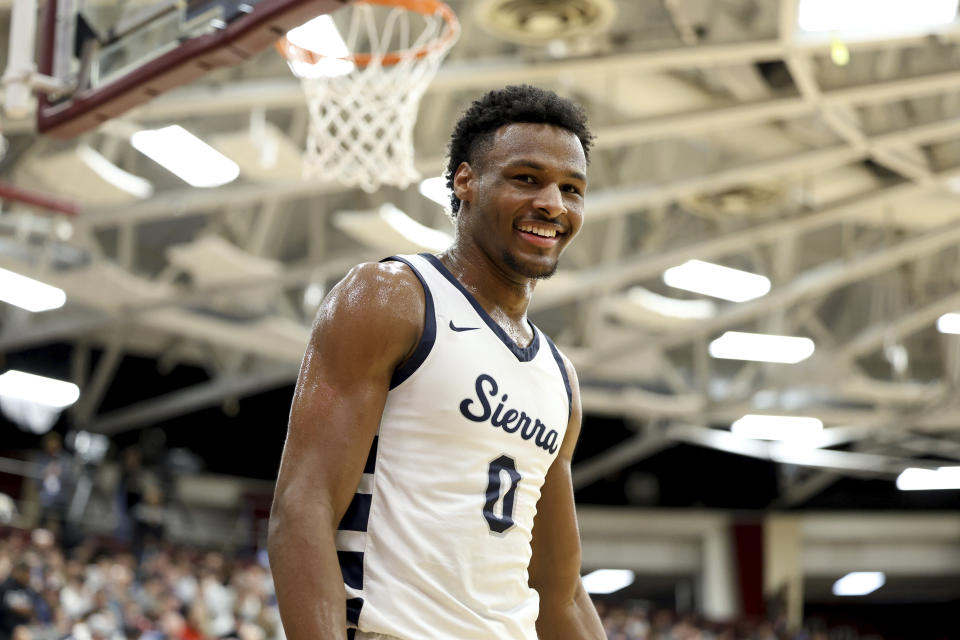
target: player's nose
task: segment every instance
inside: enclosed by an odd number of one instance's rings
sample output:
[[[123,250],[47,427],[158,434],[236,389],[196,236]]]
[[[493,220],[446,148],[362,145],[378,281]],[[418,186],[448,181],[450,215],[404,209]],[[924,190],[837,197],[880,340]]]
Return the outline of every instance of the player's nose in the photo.
[[[560,216],[565,210],[563,196],[557,184],[553,183],[547,183],[536,194],[534,204],[535,208],[550,219]]]

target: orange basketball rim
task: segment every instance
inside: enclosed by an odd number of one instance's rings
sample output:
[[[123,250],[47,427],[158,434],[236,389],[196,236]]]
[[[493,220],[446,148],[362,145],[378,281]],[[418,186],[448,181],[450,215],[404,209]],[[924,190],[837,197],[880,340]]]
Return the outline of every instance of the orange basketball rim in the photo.
[[[288,60],[314,65],[326,59],[340,59],[350,61],[362,69],[377,60],[384,66],[395,65],[404,60],[421,59],[447,47],[459,36],[460,25],[456,15],[450,7],[439,0],[355,0],[354,4],[363,4],[402,8],[412,12],[427,16],[439,16],[446,22],[446,27],[437,38],[423,46],[413,50],[404,50],[389,52],[379,56],[368,53],[356,53],[340,58],[333,58],[291,43],[285,35],[277,41],[276,48]]]

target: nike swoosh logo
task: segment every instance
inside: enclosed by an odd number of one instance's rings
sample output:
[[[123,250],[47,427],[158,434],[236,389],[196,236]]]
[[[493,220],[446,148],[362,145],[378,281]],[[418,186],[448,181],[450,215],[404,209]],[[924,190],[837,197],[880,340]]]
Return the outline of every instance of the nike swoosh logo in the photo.
[[[459,327],[455,326],[451,320],[449,324],[450,329],[456,332],[461,332],[465,331],[476,330],[480,327]]]

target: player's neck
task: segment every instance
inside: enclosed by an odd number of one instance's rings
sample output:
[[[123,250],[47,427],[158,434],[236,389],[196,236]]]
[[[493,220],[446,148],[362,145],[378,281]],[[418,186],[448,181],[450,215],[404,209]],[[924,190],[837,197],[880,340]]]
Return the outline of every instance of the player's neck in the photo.
[[[440,255],[440,259],[448,269],[490,314],[501,313],[517,323],[525,322],[528,306],[535,287],[536,280],[510,273],[498,264],[476,245],[464,245],[458,242]]]

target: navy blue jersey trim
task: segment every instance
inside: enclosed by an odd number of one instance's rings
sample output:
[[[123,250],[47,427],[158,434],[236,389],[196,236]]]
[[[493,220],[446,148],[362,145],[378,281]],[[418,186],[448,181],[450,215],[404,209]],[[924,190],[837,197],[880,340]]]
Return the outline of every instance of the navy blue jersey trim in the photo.
[[[348,628],[347,631],[347,640],[355,640],[357,630],[354,628]]]
[[[490,316],[474,297],[457,279],[435,255],[423,253],[420,256],[428,260],[438,271],[442,275],[462,293],[478,314],[494,333],[515,356],[520,362],[528,362],[534,359],[539,349],[539,336],[531,322],[527,321],[534,334],[533,340],[527,347],[519,347],[514,341]]]
[[[558,350],[550,338],[545,335],[545,338],[550,348],[554,358],[560,370],[565,387],[568,399],[568,421],[572,414],[572,391],[568,374],[567,369]]]
[[[378,444],[378,436],[374,436],[365,466],[363,472],[371,474],[375,472],[376,460]]]
[[[413,374],[424,361],[432,349],[436,336],[436,320],[433,299],[429,287],[417,269],[407,260],[399,256],[391,256],[380,261],[398,261],[408,265],[423,287],[425,299],[425,314],[423,332],[419,342],[412,355],[394,371],[389,388],[391,390],[397,387]]]
[[[360,613],[364,602],[363,598],[356,597],[358,598],[351,598],[346,600],[346,616],[348,623],[355,626],[358,625]]]
[[[367,529],[372,498],[372,494],[356,493],[350,503],[345,513],[338,526],[338,530],[344,530],[365,532]]]
[[[362,590],[363,586],[363,566],[364,552],[353,552],[337,551],[338,560],[343,578],[345,584],[355,589]]]

